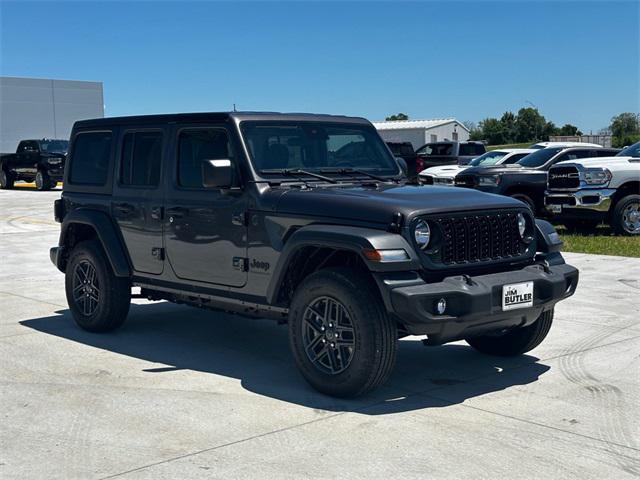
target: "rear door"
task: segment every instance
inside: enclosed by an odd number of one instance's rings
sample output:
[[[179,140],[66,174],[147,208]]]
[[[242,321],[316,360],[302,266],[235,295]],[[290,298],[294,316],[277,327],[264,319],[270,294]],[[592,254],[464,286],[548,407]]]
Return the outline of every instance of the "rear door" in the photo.
[[[20,145],[16,159],[16,163],[13,168],[19,174],[35,175],[37,171],[37,165],[39,157],[39,147],[37,141],[23,141]]]
[[[121,130],[116,155],[116,172],[112,198],[112,214],[119,227],[135,271],[148,274],[159,274],[163,272],[164,256],[162,231],[163,199],[161,180],[163,173],[162,163],[163,154],[166,148],[166,134],[162,127]]]
[[[204,160],[229,159],[237,169],[233,135],[226,125],[179,126],[172,135],[172,153],[175,157],[174,167],[167,188],[164,235],[168,261],[175,274],[181,279],[235,287],[241,287],[246,283],[248,263],[247,258],[247,227],[246,223],[248,203],[247,193],[238,186],[231,188],[217,189],[203,188],[202,165]],[[234,185],[239,185],[237,173]]]

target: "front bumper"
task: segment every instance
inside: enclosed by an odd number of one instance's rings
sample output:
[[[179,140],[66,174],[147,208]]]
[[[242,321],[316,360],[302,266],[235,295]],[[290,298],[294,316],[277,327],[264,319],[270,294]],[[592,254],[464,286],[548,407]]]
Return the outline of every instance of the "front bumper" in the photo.
[[[440,177],[433,175],[420,175],[418,179],[420,184],[423,185],[448,186],[454,186],[454,177]]]
[[[551,191],[546,193],[545,198],[545,206],[547,210],[555,215],[560,214],[564,211],[572,211],[583,210],[604,213],[608,212],[612,203],[612,198],[616,191],[615,189],[580,189],[582,190],[564,192],[558,191]]]
[[[531,265],[520,270],[472,277],[464,276],[447,277],[441,282],[431,284],[414,280],[413,285],[403,286],[396,280],[378,280],[382,288],[387,288],[390,312],[397,317],[410,333],[416,335],[428,335],[428,343],[440,344],[507,328],[529,325],[535,321],[543,311],[549,310],[559,301],[571,296],[575,291],[579,276],[578,269],[563,263],[549,267],[542,265]],[[526,308],[506,311],[502,311],[502,286],[516,283],[533,282],[533,306]],[[442,298],[446,300],[447,308],[443,314],[437,314],[437,303]]]

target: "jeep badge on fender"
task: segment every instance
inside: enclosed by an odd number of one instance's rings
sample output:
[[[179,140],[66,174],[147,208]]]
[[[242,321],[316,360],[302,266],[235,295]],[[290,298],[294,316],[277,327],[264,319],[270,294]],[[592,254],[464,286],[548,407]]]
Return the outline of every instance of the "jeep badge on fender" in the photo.
[[[292,355],[303,377],[319,391],[339,397],[361,396],[388,380],[395,362],[398,338],[405,335],[424,335],[431,346],[465,339],[477,351],[492,355],[520,355],[536,347],[550,331],[555,304],[575,293],[579,271],[565,263],[560,252],[561,242],[550,223],[535,219],[531,209],[518,200],[464,188],[408,185],[402,169],[371,123],[361,118],[324,115],[232,112],[159,115],[78,121],[73,128],[62,196],[55,209],[61,232],[58,246],[51,249],[51,260],[65,275],[67,301],[77,325],[92,332],[105,332],[121,326],[128,314],[132,287],[140,288],[141,297],[272,319],[287,324]]]

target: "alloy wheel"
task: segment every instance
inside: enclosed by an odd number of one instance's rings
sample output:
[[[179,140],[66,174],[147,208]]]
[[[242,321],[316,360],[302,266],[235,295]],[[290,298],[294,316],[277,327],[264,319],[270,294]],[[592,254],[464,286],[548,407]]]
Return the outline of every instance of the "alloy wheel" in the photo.
[[[640,234],[640,202],[632,202],[625,207],[622,213],[622,221],[624,230],[631,234]]]
[[[332,375],[336,375],[347,369],[353,357],[355,349],[355,334],[353,324],[346,308],[342,303],[331,297],[324,296],[316,299],[306,307],[303,317],[303,343],[307,356],[314,366],[323,372]]]
[[[95,312],[98,307],[100,296],[100,290],[96,272],[94,265],[87,260],[83,260],[76,265],[73,274],[73,298],[76,305],[84,316],[90,316]]]

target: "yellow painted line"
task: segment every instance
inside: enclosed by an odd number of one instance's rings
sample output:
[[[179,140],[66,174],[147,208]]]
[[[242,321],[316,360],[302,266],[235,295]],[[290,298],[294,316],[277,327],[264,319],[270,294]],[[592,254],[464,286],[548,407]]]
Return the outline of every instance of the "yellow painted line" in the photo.
[[[31,182],[27,183],[25,182],[21,182],[23,183],[16,183],[15,182],[14,187],[25,188],[35,188],[35,183]],[[56,187],[61,187],[63,186],[62,182],[58,182],[56,185]]]

